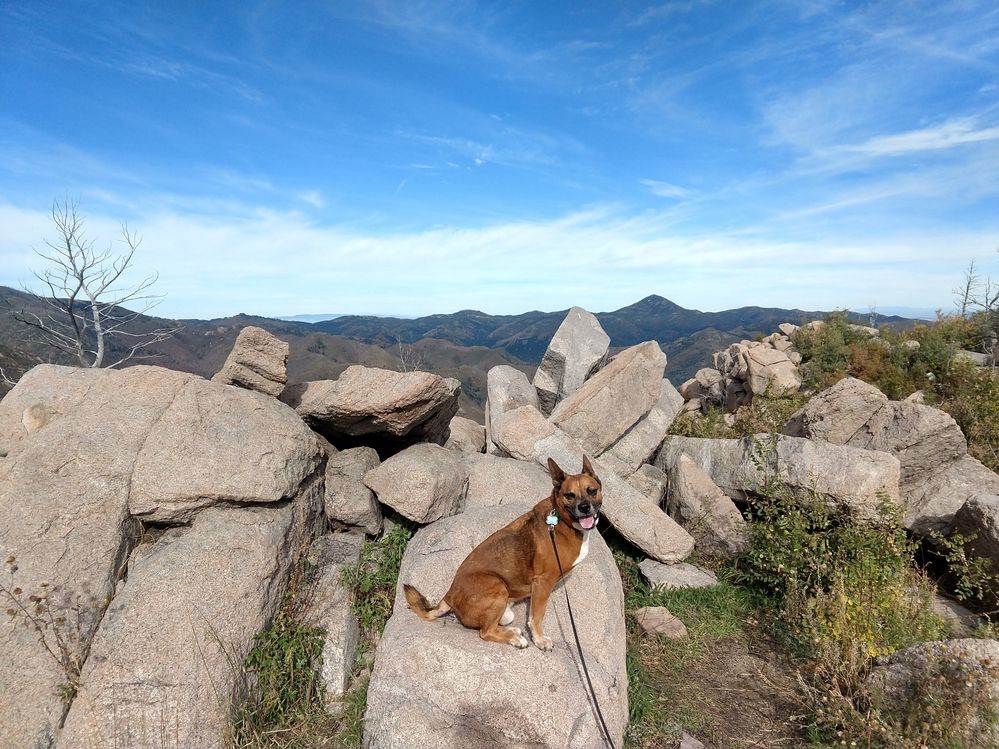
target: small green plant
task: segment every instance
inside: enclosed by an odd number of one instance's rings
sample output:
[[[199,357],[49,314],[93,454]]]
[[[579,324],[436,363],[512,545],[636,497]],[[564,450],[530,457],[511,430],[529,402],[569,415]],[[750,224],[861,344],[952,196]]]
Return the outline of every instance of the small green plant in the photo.
[[[779,433],[795,411],[799,410],[807,402],[809,395],[799,392],[779,392],[771,382],[764,393],[755,395],[749,403],[739,408],[735,415],[735,420],[732,429],[736,437],[750,437],[764,433]]]
[[[47,581],[40,581],[35,592],[29,592],[16,582],[17,560],[14,555],[7,555],[4,560],[8,580],[0,582],[0,596],[6,603],[5,613],[11,618],[33,631],[39,644],[64,675],[65,680],[59,688],[60,699],[69,704],[79,688],[81,670],[86,656],[90,635],[108,601],[98,601],[85,584],[80,595],[58,590]]]
[[[674,436],[701,438],[730,438],[735,436],[735,431],[725,422],[725,415],[719,408],[711,407],[705,412],[688,412],[680,414],[672,423],[667,433]]]
[[[945,561],[947,569],[947,579],[955,597],[960,601],[975,605],[980,608],[994,604],[999,593],[999,567],[992,559],[971,553],[970,546],[977,538],[977,534],[966,535],[954,532],[948,538],[937,532],[931,532],[929,536],[938,554]]]
[[[358,563],[343,569],[343,581],[354,593],[353,609],[361,627],[368,634],[380,635],[392,611],[399,571],[403,555],[413,532],[411,528],[400,523],[396,525],[378,541],[364,543]]]
[[[406,547],[413,534],[415,526],[400,518],[395,518],[396,525],[376,541],[365,541],[357,563],[343,568],[342,580],[353,592],[352,610],[358,619],[361,630],[353,671],[353,684],[343,697],[342,704],[343,710],[336,733],[336,746],[357,749],[362,745],[363,725],[369,680],[368,664],[392,611],[400,567]]]
[[[306,562],[302,560],[294,569],[285,597],[270,626],[258,634],[243,666],[247,688],[246,698],[235,712],[227,749],[316,749],[342,746],[330,740],[337,735],[337,719],[328,712],[320,670],[325,633],[323,629],[306,625],[302,622],[300,588]]]
[[[930,587],[925,575],[913,565],[916,544],[907,538],[899,509],[883,497],[876,518],[859,520],[846,512],[832,512],[818,495],[792,491],[774,470],[776,444],[755,443],[755,461],[766,477],[751,520],[751,547],[736,567],[739,579],[779,601],[778,625],[796,651],[811,659],[824,676],[848,690],[856,687],[874,657],[943,633],[943,623],[927,610]]]
[[[303,626],[295,620],[286,607],[278,612],[272,625],[257,636],[255,644],[246,658],[246,668],[254,683],[254,698],[243,707],[242,720],[248,730],[252,726],[265,726],[268,731],[280,731],[309,721],[312,714],[324,712],[322,683],[317,668],[321,661],[324,633],[321,629]]]

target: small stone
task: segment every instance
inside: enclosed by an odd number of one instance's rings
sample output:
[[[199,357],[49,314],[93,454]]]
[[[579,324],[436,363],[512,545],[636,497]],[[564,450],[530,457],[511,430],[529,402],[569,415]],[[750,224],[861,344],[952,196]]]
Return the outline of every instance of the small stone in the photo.
[[[719,584],[717,578],[713,572],[684,562],[669,564],[664,564],[651,559],[646,559],[639,565],[641,573],[651,587],[663,587],[667,589],[710,587]]]
[[[685,639],[688,635],[687,629],[683,622],[664,607],[644,607],[634,611],[633,615],[640,630],[643,634],[660,634],[672,640]]]

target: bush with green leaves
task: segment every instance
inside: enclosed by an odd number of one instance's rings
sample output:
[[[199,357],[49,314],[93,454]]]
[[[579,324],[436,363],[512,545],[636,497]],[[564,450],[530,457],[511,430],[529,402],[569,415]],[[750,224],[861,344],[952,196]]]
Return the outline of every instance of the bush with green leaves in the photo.
[[[815,492],[798,493],[786,485],[774,469],[776,442],[757,442],[755,460],[766,478],[752,507],[750,549],[737,563],[738,578],[777,601],[777,623],[786,640],[799,653],[809,658],[827,679],[847,690],[855,688],[874,657],[943,634],[943,622],[929,611],[930,584],[914,563],[915,543],[909,540],[901,523],[901,510],[884,497],[876,520],[859,520],[845,511],[833,512]]]

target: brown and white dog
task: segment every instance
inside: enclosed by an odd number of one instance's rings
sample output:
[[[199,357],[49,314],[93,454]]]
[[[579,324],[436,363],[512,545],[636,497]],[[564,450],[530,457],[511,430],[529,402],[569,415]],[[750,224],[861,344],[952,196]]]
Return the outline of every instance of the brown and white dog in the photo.
[[[560,521],[555,526],[555,538],[562,567],[566,574],[588,554],[589,533],[597,526],[602,502],[601,484],[588,458],[583,456],[582,474],[568,475],[549,457],[548,466],[553,483],[552,494],[536,504],[534,508],[491,535],[475,548],[459,566],[449,590],[435,607],[411,585],[403,585],[406,599],[413,611],[426,621],[432,621],[452,611],[464,626],[478,629],[481,639],[525,648],[529,643],[519,628],[508,626],[513,620],[512,602],[530,597],[529,631],[534,642],[541,650],[551,650],[554,642],[543,634],[542,622],[549,596],[559,577],[559,569],[553,549],[546,518],[554,511]]]

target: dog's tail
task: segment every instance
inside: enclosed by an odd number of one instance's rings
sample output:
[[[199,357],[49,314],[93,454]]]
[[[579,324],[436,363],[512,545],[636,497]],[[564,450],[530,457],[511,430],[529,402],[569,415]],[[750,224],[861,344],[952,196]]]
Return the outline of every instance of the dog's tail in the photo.
[[[435,606],[431,605],[429,601],[417,590],[412,585],[404,584],[403,587],[405,597],[411,608],[419,617],[427,621],[433,621],[446,614],[451,610],[451,606],[442,600]]]

